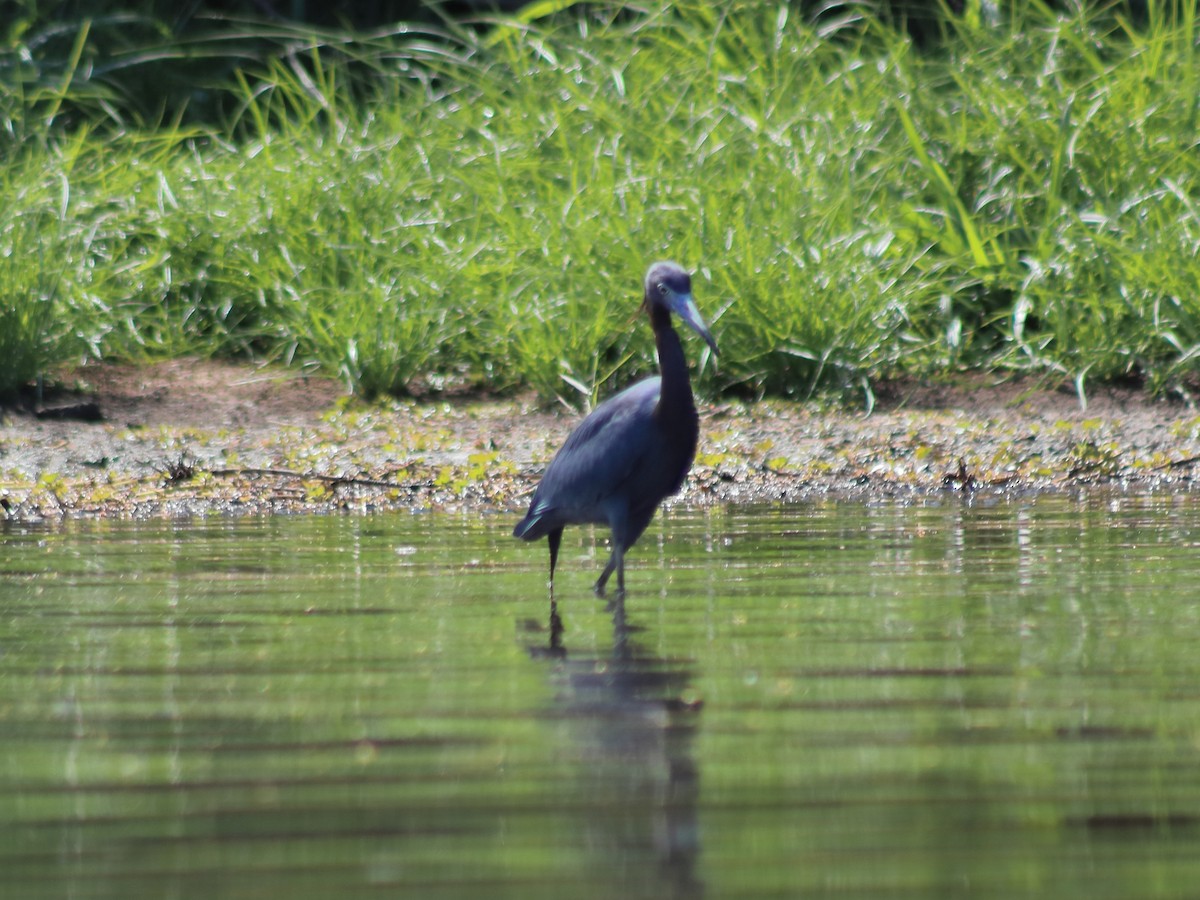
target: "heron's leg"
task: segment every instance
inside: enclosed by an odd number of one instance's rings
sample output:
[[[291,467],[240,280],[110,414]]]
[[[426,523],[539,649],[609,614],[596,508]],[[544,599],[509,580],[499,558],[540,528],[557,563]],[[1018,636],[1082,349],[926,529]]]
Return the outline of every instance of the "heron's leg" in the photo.
[[[603,597],[605,593],[605,586],[607,581],[615,567],[615,557],[616,551],[614,550],[608,562],[594,586],[594,591],[597,596]]]
[[[618,575],[618,590],[622,595],[624,591],[624,549],[620,542],[614,540],[612,554],[601,575],[595,584],[594,591],[600,597],[605,596],[605,588],[609,578],[615,570]]]
[[[554,575],[563,531],[562,527],[550,531],[547,535],[550,557],[550,569],[549,586],[551,599],[553,602],[553,595]]]

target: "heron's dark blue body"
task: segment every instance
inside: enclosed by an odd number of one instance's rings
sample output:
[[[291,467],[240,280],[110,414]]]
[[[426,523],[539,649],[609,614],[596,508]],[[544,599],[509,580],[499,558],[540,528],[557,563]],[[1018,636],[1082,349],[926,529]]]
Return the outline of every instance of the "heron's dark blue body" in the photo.
[[[602,403],[572,432],[547,469],[523,520],[514,528],[514,535],[529,540],[548,537],[551,561],[551,588],[563,527],[570,524],[608,524],[612,533],[612,555],[595,586],[602,595],[609,576],[616,570],[619,592],[624,590],[624,554],[641,536],[662,500],[679,491],[694,458],[698,436],[698,420],[681,343],[670,322],[671,312],[678,314],[716,350],[716,344],[693,306],[688,274],[674,263],[655,263],[646,275],[644,304],[649,311],[657,346],[662,376],[643,380]]]

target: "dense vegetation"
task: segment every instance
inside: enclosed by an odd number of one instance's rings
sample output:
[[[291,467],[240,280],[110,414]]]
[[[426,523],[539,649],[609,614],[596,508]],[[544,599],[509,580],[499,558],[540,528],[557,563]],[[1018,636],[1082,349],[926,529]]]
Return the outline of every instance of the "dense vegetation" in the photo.
[[[1200,351],[1200,177],[1195,0],[1151,6],[1136,23],[1114,10],[1057,11],[1032,3],[1003,19],[945,13],[942,40],[916,48],[908,34],[859,13],[811,20],[782,2],[733,1],[611,10],[594,4],[467,29],[449,25],[357,33],[257,24],[215,38],[97,57],[92,44],[114,27],[134,35],[133,23],[80,21],[48,38],[9,33],[0,71],[0,394],[83,354],[123,360],[184,354],[252,356],[320,366],[368,395],[467,382],[498,391],[524,385],[577,402],[653,365],[647,327],[631,323],[646,263],[667,256],[697,269],[697,298],[721,344],[720,366],[701,363],[704,390],[805,396],[816,388],[867,388],[878,377],[971,369],[1030,372],[1084,387],[1092,379],[1141,378],[1154,390],[1188,386]],[[181,107],[147,108],[137,80],[199,70],[190,101],[207,112],[200,120]]]

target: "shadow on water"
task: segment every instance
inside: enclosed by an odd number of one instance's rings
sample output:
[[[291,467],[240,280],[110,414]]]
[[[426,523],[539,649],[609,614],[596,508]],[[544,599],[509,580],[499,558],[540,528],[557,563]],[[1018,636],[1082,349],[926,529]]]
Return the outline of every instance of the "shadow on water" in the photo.
[[[612,619],[612,650],[606,655],[573,650],[566,644],[563,623],[552,600],[547,627],[526,626],[527,635],[539,634],[544,642],[527,644],[530,658],[545,665],[556,695],[545,716],[550,728],[560,728],[560,744],[579,771],[574,788],[584,812],[579,838],[594,863],[597,881],[614,880],[620,897],[697,898],[703,896],[703,884],[696,872],[701,845],[698,826],[699,772],[693,749],[702,703],[687,700],[692,676],[689,661],[664,659],[646,650],[635,638],[639,627],[628,622],[623,599],[609,602]]]

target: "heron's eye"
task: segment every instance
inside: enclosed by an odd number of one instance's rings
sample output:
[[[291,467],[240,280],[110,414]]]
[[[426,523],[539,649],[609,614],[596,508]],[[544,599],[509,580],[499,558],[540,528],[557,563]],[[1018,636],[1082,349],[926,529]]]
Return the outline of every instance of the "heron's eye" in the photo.
[[[658,283],[658,289],[661,295],[666,296],[669,289],[665,283]]]

